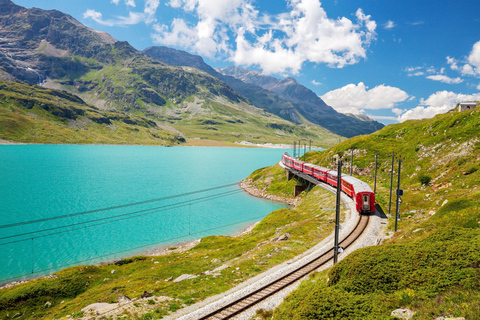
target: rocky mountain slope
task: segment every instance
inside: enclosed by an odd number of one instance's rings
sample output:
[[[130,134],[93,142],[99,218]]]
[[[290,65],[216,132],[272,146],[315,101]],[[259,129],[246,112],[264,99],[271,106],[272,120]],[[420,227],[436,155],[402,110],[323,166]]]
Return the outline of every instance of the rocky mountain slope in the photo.
[[[187,139],[200,138],[225,141],[282,142],[304,138],[331,143],[338,141],[338,137],[315,125],[298,126],[251,105],[249,101],[223,82],[196,68],[172,66],[153,59],[141,53],[126,42],[118,41],[108,34],[87,28],[70,16],[55,10],[27,9],[17,5],[9,0],[0,0],[0,79],[38,84],[51,88],[65,90],[80,97],[87,103],[101,110],[115,111],[147,118],[176,133],[180,130]]]
[[[297,123],[313,123],[321,126],[337,134],[348,137],[371,133],[383,128],[383,124],[366,117],[358,117],[354,115],[345,115],[337,112],[329,106],[314,93],[291,78],[280,80],[270,76],[263,75],[259,72],[233,67],[216,70],[207,65],[200,56],[193,55],[186,52],[166,47],[154,46],[141,51],[147,55],[165,63],[180,66],[188,66],[200,69],[221,80],[251,101],[257,108],[262,108],[287,120]]]
[[[349,137],[364,134],[372,133],[384,127],[384,125],[365,116],[359,117],[352,115],[339,113],[329,106],[319,97],[312,91],[299,83],[292,77],[281,80],[274,77],[261,74],[260,72],[236,67],[229,67],[217,71],[221,72],[222,74],[234,77],[246,83],[253,84],[274,93],[279,97],[291,103],[300,115],[310,122],[318,124],[328,129],[333,132]]]

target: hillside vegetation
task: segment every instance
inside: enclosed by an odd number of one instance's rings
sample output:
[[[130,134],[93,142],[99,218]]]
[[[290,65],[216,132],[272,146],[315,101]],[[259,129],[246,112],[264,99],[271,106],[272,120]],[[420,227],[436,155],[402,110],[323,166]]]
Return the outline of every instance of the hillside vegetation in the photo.
[[[0,54],[0,79],[19,81],[68,92],[79,97],[91,106],[100,110],[120,113],[131,117],[144,118],[162,128],[171,131],[165,135],[175,136],[179,135],[190,142],[202,139],[230,143],[247,140],[256,143],[289,143],[301,139],[313,140],[315,145],[330,146],[338,142],[340,137],[315,124],[297,125],[254,105],[247,99],[222,81],[197,68],[172,66],[153,59],[143,54],[124,41],[118,41],[106,33],[92,30],[70,16],[55,10],[28,9],[14,4],[9,0],[0,0],[0,36],[3,50]],[[17,109],[13,110],[4,103],[0,103],[4,116],[14,120],[9,122],[10,129],[4,132],[1,138],[18,142],[63,143],[94,143],[92,136],[107,136],[113,138],[107,143],[122,143],[127,137],[104,133],[100,127],[85,127],[88,138],[83,139],[77,135],[65,134],[64,130],[51,121],[42,121],[26,116],[20,120]],[[41,135],[25,133],[23,122],[48,129],[51,135],[58,135],[58,139]],[[132,143],[157,144],[156,140],[145,135],[145,140],[134,138]],[[64,100],[58,100],[56,105],[63,107]],[[102,144],[109,139],[100,138]],[[17,99],[14,94],[8,99]],[[3,88],[4,92],[8,91],[8,86]]]
[[[221,236],[210,236],[201,239],[200,243],[191,249],[183,251],[176,247],[169,248],[170,254],[159,256],[136,256],[105,264],[93,266],[78,266],[61,271],[49,276],[9,288],[0,290],[0,319],[18,318],[23,319],[58,319],[67,317],[77,319],[87,316],[81,309],[93,303],[116,303],[122,295],[138,300],[130,304],[130,310],[107,317],[115,319],[159,319],[181,308],[203,300],[210,296],[221,293],[258,274],[307,250],[329,235],[333,227],[334,213],[330,210],[318,210],[318,207],[330,208],[335,205],[335,196],[319,187],[298,197],[304,200],[294,209],[281,209],[273,212],[266,217],[250,232],[237,237]],[[287,182],[285,172],[278,166],[255,171],[249,178],[260,183],[274,194],[287,199],[292,198],[294,181]],[[178,282],[171,281],[184,274],[195,275],[198,277]],[[154,296],[141,299],[141,294],[146,291]],[[279,242],[278,237],[286,234],[288,239]]]
[[[155,122],[139,116],[130,116],[116,111],[102,111],[85,103],[82,99],[65,91],[49,89],[23,83],[4,81],[0,81],[0,139],[18,142],[35,143],[69,143],[92,144],[135,144],[168,145],[181,143],[182,138],[158,127]]]
[[[191,103],[199,109],[196,116],[188,117],[164,117],[162,122],[156,117],[146,116],[142,113],[110,110],[102,110],[87,103],[78,96],[63,90],[50,89],[34,85],[23,83],[0,80],[0,139],[16,142],[31,143],[98,144],[179,145],[188,141],[190,145],[202,145],[202,141],[222,141],[223,145],[232,144],[236,141],[250,140],[256,142],[287,143],[304,137],[332,145],[339,137],[317,127],[306,125],[296,125],[277,118],[270,118],[247,112],[219,103],[212,102],[196,106],[194,98]]]
[[[399,231],[386,239],[382,245],[357,250],[339,263],[327,273],[317,273],[307,281],[274,312],[274,319],[394,319],[389,314],[395,309],[403,307],[416,311],[413,319],[434,319],[438,317],[464,317],[468,319],[480,319],[480,170],[480,109],[470,111],[443,114],[428,120],[409,121],[387,127],[371,135],[352,138],[322,153],[309,153],[306,161],[331,166],[334,154],[343,154],[348,163],[351,148],[355,149],[354,166],[355,175],[373,185],[374,155],[379,154],[379,175],[382,175],[377,186],[377,199],[384,209],[388,207],[391,163],[389,159],[392,152],[403,159],[401,185],[405,192],[400,208]],[[394,171],[395,177],[399,166],[396,162]],[[390,217],[390,231],[395,221]],[[393,203],[392,212],[396,209]]]

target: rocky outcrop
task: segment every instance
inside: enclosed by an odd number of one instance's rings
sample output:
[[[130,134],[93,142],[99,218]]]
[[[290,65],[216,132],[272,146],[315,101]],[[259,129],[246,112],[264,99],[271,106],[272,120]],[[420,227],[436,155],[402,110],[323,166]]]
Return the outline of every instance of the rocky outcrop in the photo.
[[[405,309],[400,308],[402,309],[397,309],[393,311],[392,310],[391,316],[396,318],[403,319],[407,320],[412,319],[415,313],[414,311],[405,308]]]
[[[235,67],[228,67],[217,71],[226,76],[231,76],[246,83],[258,86],[271,92],[292,105],[293,109],[288,112],[284,109],[271,110],[269,105],[263,106],[269,111],[286,119],[287,114],[290,118],[292,111],[301,115],[310,122],[317,124],[329,130],[334,133],[347,137],[351,137],[364,134],[369,134],[381,129],[384,125],[363,115],[356,115],[339,113],[327,104],[312,91],[299,83],[293,78],[278,79],[271,76],[265,75],[259,72]]]
[[[259,188],[253,184],[251,179],[245,179],[240,182],[239,186],[243,189],[248,193],[256,197],[287,204],[290,206],[294,207],[300,203],[301,199],[297,198],[292,198],[284,197],[273,195],[269,193],[265,190]],[[292,191],[292,197],[293,195],[293,189]]]

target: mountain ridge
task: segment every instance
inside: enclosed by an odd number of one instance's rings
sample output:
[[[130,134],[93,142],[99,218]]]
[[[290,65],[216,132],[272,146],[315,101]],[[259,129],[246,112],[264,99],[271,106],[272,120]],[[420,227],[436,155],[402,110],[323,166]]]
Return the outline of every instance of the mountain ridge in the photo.
[[[188,66],[195,67],[204,71],[226,83],[236,91],[247,98],[258,108],[262,108],[287,120],[297,123],[310,123],[319,125],[334,133],[348,137],[375,132],[385,126],[369,118],[352,116],[339,113],[329,106],[311,90],[298,83],[294,78],[290,77],[280,80],[273,77],[263,75],[259,72],[235,67],[229,67],[222,69],[214,69],[204,62],[203,58],[181,50],[160,46],[152,46],[141,51],[143,53],[162,62],[179,66]]]

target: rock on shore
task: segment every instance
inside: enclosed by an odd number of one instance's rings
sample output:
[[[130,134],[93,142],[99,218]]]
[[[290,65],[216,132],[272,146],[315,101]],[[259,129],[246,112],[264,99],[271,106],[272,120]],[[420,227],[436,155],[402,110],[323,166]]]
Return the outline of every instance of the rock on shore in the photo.
[[[245,179],[240,182],[239,186],[251,195],[257,197],[273,201],[275,201],[287,204],[293,207],[297,206],[301,200],[300,198],[295,198],[283,197],[269,194],[265,189],[261,189],[254,185],[251,179]],[[292,192],[293,195],[293,189]]]

